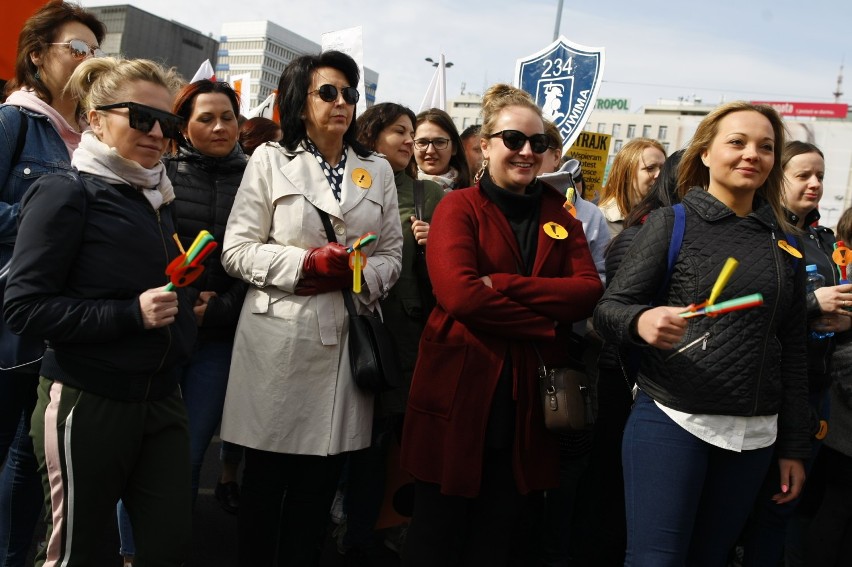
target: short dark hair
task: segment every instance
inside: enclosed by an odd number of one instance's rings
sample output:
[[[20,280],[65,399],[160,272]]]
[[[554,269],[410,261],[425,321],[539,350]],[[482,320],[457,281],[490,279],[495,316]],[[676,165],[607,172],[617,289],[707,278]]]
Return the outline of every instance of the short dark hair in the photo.
[[[93,14],[76,4],[59,0],[53,0],[43,6],[25,22],[19,35],[15,67],[15,75],[6,85],[6,95],[23,87],[32,88],[37,96],[50,105],[52,101],[52,95],[42,82],[35,77],[38,69],[31,59],[31,53],[45,53],[54,41],[60,27],[69,22],[76,21],[88,27],[95,36],[99,44],[103,41],[106,31],[104,24]]]
[[[481,130],[481,124],[473,124],[464,129],[460,135],[460,139],[463,141],[475,136],[479,137]]]
[[[355,86],[359,84],[360,72],[357,63],[348,55],[339,51],[330,50],[317,55],[303,55],[291,61],[285,68],[279,80],[275,104],[278,108],[283,136],[281,143],[287,150],[294,151],[299,144],[308,137],[302,115],[306,105],[308,93],[311,86],[314,72],[320,67],[330,67],[343,73],[350,85]],[[343,136],[343,141],[351,147],[359,156],[365,157],[371,153],[358,142],[356,122],[353,114],[353,119]]]
[[[411,119],[412,129],[416,121],[416,117],[413,111],[407,107],[394,103],[381,103],[373,106],[364,111],[357,120],[358,141],[371,151],[376,151],[376,144],[381,131],[391,125],[403,115]],[[416,163],[413,156],[405,170],[409,176],[416,178]]]
[[[203,79],[185,85],[179,91],[176,96],[173,106],[173,113],[181,117],[188,122],[193,112],[195,100],[198,95],[214,93],[225,95],[230,101],[235,117],[239,116],[240,104],[240,95],[226,82],[216,81],[212,81],[208,79]],[[186,146],[186,140],[172,142],[173,146],[172,150],[176,152],[177,146]]]

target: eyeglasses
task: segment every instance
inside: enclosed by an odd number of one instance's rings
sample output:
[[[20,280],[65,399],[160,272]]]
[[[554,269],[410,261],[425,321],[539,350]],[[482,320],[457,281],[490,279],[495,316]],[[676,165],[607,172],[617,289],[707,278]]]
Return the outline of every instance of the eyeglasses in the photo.
[[[179,140],[181,139],[181,128],[184,124],[184,119],[174,114],[141,104],[133,102],[122,102],[107,105],[97,106],[94,110],[104,111],[122,108],[127,108],[130,127],[145,133],[149,133],[153,128],[155,123],[159,122],[163,137]]]
[[[343,99],[346,104],[355,105],[359,100],[360,94],[356,88],[351,86],[343,87],[338,90],[336,86],[329,84],[324,84],[317,89],[308,93],[309,94],[317,93],[322,100],[330,103],[336,101],[338,97],[338,92],[342,93]]]
[[[490,135],[489,134],[488,138],[500,137],[507,149],[514,151],[521,150],[528,140],[533,152],[539,154],[543,153],[550,149],[548,137],[543,133],[528,136],[521,132],[516,130],[504,130]]]
[[[71,52],[72,57],[76,59],[82,59],[90,55],[96,58],[104,57],[107,54],[98,46],[91,46],[79,39],[73,39],[69,41],[58,43],[50,43],[50,45],[67,45]]]
[[[427,150],[430,143],[434,148],[436,150],[443,150],[447,148],[449,144],[450,140],[446,138],[440,137],[431,139],[427,138],[419,138],[414,140],[414,147],[419,150]]]

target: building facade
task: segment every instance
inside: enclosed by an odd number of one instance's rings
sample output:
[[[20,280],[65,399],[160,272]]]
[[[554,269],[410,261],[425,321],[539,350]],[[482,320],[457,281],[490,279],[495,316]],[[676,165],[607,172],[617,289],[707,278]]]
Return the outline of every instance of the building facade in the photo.
[[[100,47],[109,55],[120,55],[127,58],[144,58],[156,61],[167,67],[176,67],[184,78],[191,79],[205,59],[209,59],[215,66],[218,47],[218,41],[212,37],[179,23],[161,18],[130,5],[113,5],[86,8],[104,23],[108,33]]]
[[[321,46],[270,21],[254,21],[250,22],[227,22],[223,24],[217,63],[215,67],[217,79],[228,81],[232,76],[248,74],[251,76],[250,96],[250,106],[255,107],[267,98],[277,87],[278,81],[285,66],[296,57],[306,54],[318,54],[321,50]],[[378,81],[378,73],[365,67],[364,72],[365,94],[366,105],[371,107],[375,100],[375,94]]]

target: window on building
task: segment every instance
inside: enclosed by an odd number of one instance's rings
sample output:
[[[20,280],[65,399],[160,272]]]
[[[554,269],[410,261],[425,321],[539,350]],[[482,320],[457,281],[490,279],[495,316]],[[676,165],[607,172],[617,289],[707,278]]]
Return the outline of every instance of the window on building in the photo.
[[[632,124],[629,124],[627,128],[627,132],[626,136],[627,138],[631,138],[635,137],[636,125]]]
[[[665,140],[667,136],[667,126],[663,125],[660,125],[658,131],[658,140]]]
[[[606,133],[606,123],[600,122],[597,126],[597,132],[600,133]]]
[[[616,137],[620,136],[620,132],[621,124],[613,124],[612,127],[612,137]]]
[[[646,138],[650,138],[651,136],[652,125],[644,125],[643,128],[642,133],[642,137]]]
[[[664,150],[664,154],[669,155],[669,148],[670,144],[667,142],[663,142],[662,145]]]
[[[620,151],[623,145],[623,140],[619,140],[614,141],[613,150],[616,154]]]

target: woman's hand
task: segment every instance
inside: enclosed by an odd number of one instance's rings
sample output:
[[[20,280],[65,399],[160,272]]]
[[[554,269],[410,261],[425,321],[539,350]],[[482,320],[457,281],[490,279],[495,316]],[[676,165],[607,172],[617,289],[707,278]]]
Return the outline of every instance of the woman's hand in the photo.
[[[660,349],[670,349],[681,340],[686,331],[688,324],[688,320],[678,315],[686,309],[682,307],[659,306],[641,313],[637,321],[637,332],[642,339],[650,345]]]
[[[792,501],[799,497],[805,482],[805,472],[802,460],[798,459],[791,459],[779,458],[780,478],[780,492],[774,495],[771,499],[778,504],[783,504]]]
[[[176,291],[166,291],[165,286],[144,291],[139,297],[139,302],[144,328],[149,329],[163,327],[173,323],[178,312],[178,299]]]
[[[304,259],[302,273],[303,277],[333,277],[342,276],[347,274],[351,276],[349,264],[349,254],[344,246],[337,243],[329,243],[321,247],[310,249]]]
[[[196,319],[197,326],[200,327],[203,325],[203,319],[210,299],[217,296],[217,293],[213,291],[201,291],[193,308]]]
[[[852,308],[852,284],[844,284],[840,285],[818,288],[814,292],[822,313],[827,314],[835,314],[839,315],[850,314],[843,307],[848,307]]]
[[[421,220],[417,220],[415,216],[410,216],[411,224],[411,230],[418,245],[425,246],[427,242],[430,225],[426,222]]]
[[[846,331],[852,328],[852,313],[844,312],[840,315],[831,314],[822,316],[812,321],[809,325],[810,329],[821,333],[834,332],[836,333]]]

